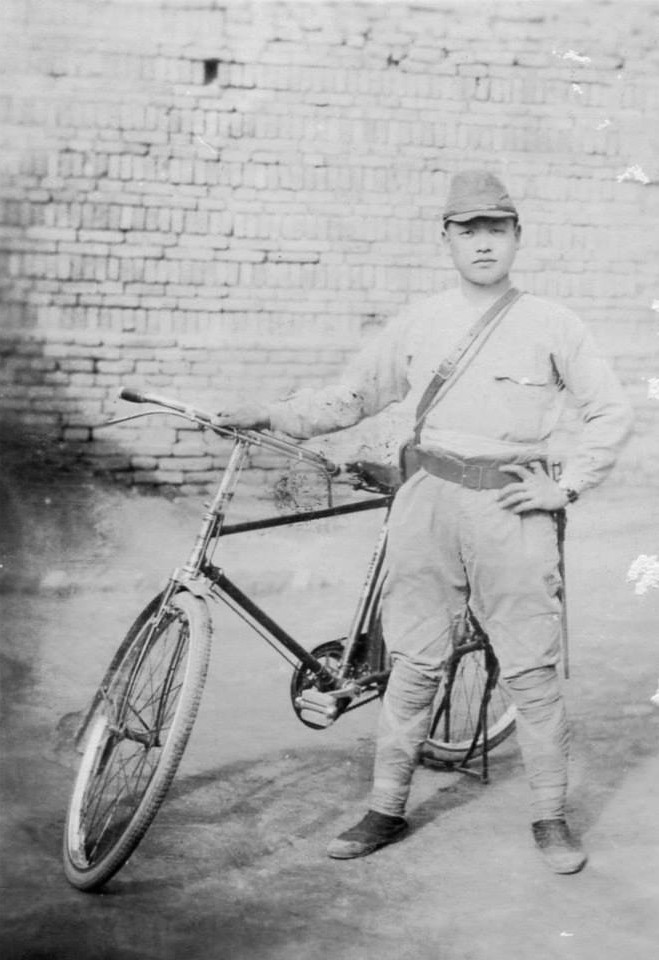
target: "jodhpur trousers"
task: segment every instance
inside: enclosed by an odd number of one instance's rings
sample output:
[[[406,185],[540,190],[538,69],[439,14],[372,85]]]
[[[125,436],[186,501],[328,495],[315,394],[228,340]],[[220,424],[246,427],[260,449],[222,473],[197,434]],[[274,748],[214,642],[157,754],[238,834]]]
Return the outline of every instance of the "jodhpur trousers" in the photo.
[[[552,516],[539,510],[520,516],[503,509],[496,500],[497,490],[474,491],[420,471],[400,490],[392,510],[387,551],[387,574],[383,599],[383,628],[393,665],[379,720],[371,809],[398,816],[404,811],[419,750],[428,733],[433,702],[446,656],[450,651],[453,625],[468,603],[490,638],[517,709],[517,734],[530,786],[532,820],[563,816],[567,783],[567,722],[557,674],[560,644],[560,582],[556,533]]]

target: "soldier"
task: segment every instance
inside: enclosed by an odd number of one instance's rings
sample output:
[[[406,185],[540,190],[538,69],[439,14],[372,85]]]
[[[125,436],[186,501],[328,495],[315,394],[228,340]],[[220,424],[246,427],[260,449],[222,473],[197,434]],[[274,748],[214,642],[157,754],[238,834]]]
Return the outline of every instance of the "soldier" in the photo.
[[[489,171],[471,170],[454,176],[445,207],[443,240],[461,279],[458,286],[407,307],[355,358],[338,385],[301,391],[280,403],[245,405],[219,415],[221,424],[246,428],[273,428],[301,439],[347,427],[410,395],[426,403],[417,420],[415,438],[420,469],[399,489],[391,512],[382,617],[393,668],[380,714],[370,807],[363,820],[331,842],[327,853],[338,860],[362,856],[401,838],[408,828],[404,815],[413,771],[429,727],[432,706],[454,624],[468,604],[491,639],[517,710],[517,733],[531,791],[532,835],[549,868],[560,874],[582,869],[587,857],[566,823],[568,729],[557,669],[560,635],[560,582],[554,514],[607,476],[632,426],[631,408],[617,380],[597,352],[580,319],[566,307],[513,289],[509,275],[522,237],[517,210],[502,182]],[[558,420],[566,392],[572,395],[581,419],[581,437],[558,482],[547,471],[547,445]],[[427,385],[448,353],[449,378],[434,395]]]

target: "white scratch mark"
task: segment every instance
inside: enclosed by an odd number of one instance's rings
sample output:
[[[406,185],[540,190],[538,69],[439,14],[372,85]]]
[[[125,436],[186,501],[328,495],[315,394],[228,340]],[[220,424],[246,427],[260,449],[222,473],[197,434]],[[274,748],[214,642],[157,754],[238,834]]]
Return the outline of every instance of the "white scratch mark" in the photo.
[[[659,680],[658,682],[658,686],[657,690],[654,695],[650,698],[650,702],[659,707]]]
[[[577,83],[572,82],[571,87],[574,92],[580,94],[578,95],[583,95],[583,92],[581,86]]]
[[[651,399],[659,400],[659,378],[647,378],[648,386],[648,394],[646,398]]]
[[[650,179],[644,172],[640,166],[636,164],[631,166],[623,173],[617,176],[618,183],[628,180],[634,180],[646,184],[650,183]]]
[[[219,156],[219,152],[211,145],[200,136],[196,135],[195,139],[200,143],[211,151],[215,156]]]
[[[591,58],[585,55],[580,55],[577,51],[570,49],[563,53],[561,53],[555,49],[551,53],[565,60],[571,60],[580,63],[591,63]]]
[[[602,122],[596,125],[596,130],[600,130],[604,129],[610,125],[611,125],[611,120],[608,118],[604,118],[606,119]]]
[[[650,587],[659,588],[659,562],[656,554],[651,556],[642,554],[631,564],[626,577],[627,582],[635,582],[634,592],[638,595],[645,594]]]
[[[574,934],[569,932],[563,931],[562,931],[560,935],[562,937],[570,937],[574,936]]]
[[[651,309],[656,312],[659,312],[659,300],[654,300],[651,305]]]

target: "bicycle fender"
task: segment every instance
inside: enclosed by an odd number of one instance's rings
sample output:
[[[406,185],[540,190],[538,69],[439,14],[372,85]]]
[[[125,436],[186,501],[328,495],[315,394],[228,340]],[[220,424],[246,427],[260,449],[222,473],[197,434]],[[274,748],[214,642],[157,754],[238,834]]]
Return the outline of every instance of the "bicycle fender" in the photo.
[[[176,571],[174,578],[175,582],[183,589],[187,590],[198,598],[207,600],[212,598],[213,583],[208,577],[201,574],[190,575],[184,572]]]

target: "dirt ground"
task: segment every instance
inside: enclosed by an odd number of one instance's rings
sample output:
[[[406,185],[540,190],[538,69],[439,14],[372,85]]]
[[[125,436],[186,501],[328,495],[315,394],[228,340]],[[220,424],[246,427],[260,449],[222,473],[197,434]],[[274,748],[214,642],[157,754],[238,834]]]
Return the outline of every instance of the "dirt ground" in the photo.
[[[325,843],[360,816],[367,800],[377,706],[372,704],[319,733],[296,720],[288,700],[289,667],[228,610],[215,609],[216,641],[200,715],[170,797],[132,860],[100,895],[81,894],[66,884],[60,854],[62,826],[75,763],[70,732],[126,627],[192,545],[201,503],[131,494],[73,474],[45,482],[6,479],[2,488],[2,606],[2,924],[0,954],[5,960],[376,960],[654,959],[659,938],[659,712],[650,702],[659,674],[659,589],[637,595],[625,576],[632,560],[659,552],[659,497],[637,492],[627,499],[606,490],[572,509],[567,554],[573,674],[566,688],[573,733],[571,820],[591,853],[588,868],[576,877],[554,877],[539,861],[529,838],[526,783],[516,746],[511,740],[494,752],[490,786],[456,773],[419,768],[410,807],[411,833],[405,841],[362,860],[339,862],[326,859]],[[379,520],[372,514],[229,539],[224,564],[234,580],[308,646],[344,633]]]

